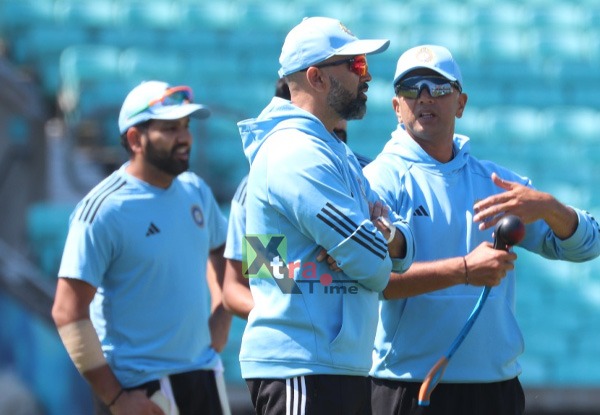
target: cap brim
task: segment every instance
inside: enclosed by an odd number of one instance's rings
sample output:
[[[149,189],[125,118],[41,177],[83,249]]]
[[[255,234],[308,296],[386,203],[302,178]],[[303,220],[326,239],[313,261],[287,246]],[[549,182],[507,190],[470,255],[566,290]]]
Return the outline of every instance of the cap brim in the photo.
[[[366,40],[358,40],[350,43],[344,46],[336,51],[336,55],[354,55],[373,54],[380,53],[384,51],[389,47],[390,41],[385,39],[368,39]]]
[[[393,82],[393,85],[395,85],[404,77],[409,73],[416,70],[421,69],[428,69],[433,71],[441,75],[445,78],[453,82],[457,82],[458,80],[457,78],[442,70],[436,67],[425,65],[421,65],[419,66],[415,66],[408,69],[403,72],[396,77]]]
[[[200,104],[191,104],[188,104],[170,107],[161,107],[154,110],[149,115],[149,119],[168,120],[173,120],[183,118],[189,116],[194,118],[203,119],[210,117],[210,110],[206,107]]]

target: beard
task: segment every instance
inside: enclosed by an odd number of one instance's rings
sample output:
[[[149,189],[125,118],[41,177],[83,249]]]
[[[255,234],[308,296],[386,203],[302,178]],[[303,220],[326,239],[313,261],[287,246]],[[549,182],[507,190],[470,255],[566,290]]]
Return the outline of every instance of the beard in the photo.
[[[177,176],[182,173],[188,170],[190,161],[178,159],[174,154],[178,147],[176,145],[171,151],[163,150],[158,150],[148,139],[146,146],[146,161],[163,172],[173,176]]]
[[[348,120],[362,119],[366,112],[366,101],[358,95],[361,90],[366,89],[366,83],[359,86],[359,87],[355,97],[352,92],[346,89],[334,78],[329,77],[332,86],[327,98],[328,103],[341,118]]]

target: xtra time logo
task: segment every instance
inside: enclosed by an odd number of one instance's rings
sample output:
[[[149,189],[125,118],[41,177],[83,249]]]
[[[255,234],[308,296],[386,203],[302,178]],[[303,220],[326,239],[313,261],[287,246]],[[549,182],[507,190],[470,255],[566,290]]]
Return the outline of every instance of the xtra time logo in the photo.
[[[303,292],[298,284],[306,285],[309,295],[320,289],[325,294],[357,294],[359,289],[356,280],[334,280],[330,273],[317,274],[317,263],[308,261],[303,262],[299,260],[287,262],[287,238],[283,235],[270,235],[246,235],[243,240],[242,251],[242,273],[247,278],[272,278],[284,294],[299,294]]]

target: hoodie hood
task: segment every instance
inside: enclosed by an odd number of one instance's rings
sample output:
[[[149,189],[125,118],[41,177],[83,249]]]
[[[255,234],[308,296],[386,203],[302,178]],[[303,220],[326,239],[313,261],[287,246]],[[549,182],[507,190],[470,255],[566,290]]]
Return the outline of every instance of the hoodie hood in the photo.
[[[333,136],[326,129],[320,120],[310,113],[297,107],[287,100],[278,97],[274,97],[268,106],[262,111],[258,117],[241,121],[237,124],[241,136],[244,152],[251,166],[261,147],[269,136],[275,132],[283,129],[292,128],[317,137],[328,137]]]
[[[464,167],[469,157],[470,149],[469,138],[463,135],[455,134],[453,139],[454,145],[454,155],[453,159],[445,163],[441,163],[430,156],[406,131],[403,124],[398,124],[397,128],[392,134],[391,138],[384,147],[382,154],[388,153],[401,156],[404,161],[408,164],[418,164],[420,168],[426,169],[439,174],[444,174],[459,170]]]

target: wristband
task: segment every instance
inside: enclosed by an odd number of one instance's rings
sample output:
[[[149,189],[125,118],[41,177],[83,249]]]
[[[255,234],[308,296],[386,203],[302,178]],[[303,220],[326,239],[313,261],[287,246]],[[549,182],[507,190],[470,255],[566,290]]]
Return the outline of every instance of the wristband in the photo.
[[[390,235],[386,242],[388,243],[386,244],[390,244],[393,240],[395,236],[396,231],[396,227],[392,225],[389,227],[390,231]]]
[[[376,218],[381,221],[388,229],[390,231],[390,235],[386,241],[387,244],[389,244],[393,241],[396,231],[396,227],[392,224],[385,218],[382,216]]]
[[[120,397],[125,391],[125,389],[121,388],[117,394],[107,406],[109,408],[116,404],[117,401]]]
[[[88,319],[83,319],[58,327],[58,332],[68,353],[79,372],[83,374],[85,372],[102,366],[107,364],[98,336],[90,320]]]
[[[465,277],[465,285],[469,285],[469,277],[467,265],[466,260],[467,259],[463,256],[462,258],[464,267]]]

